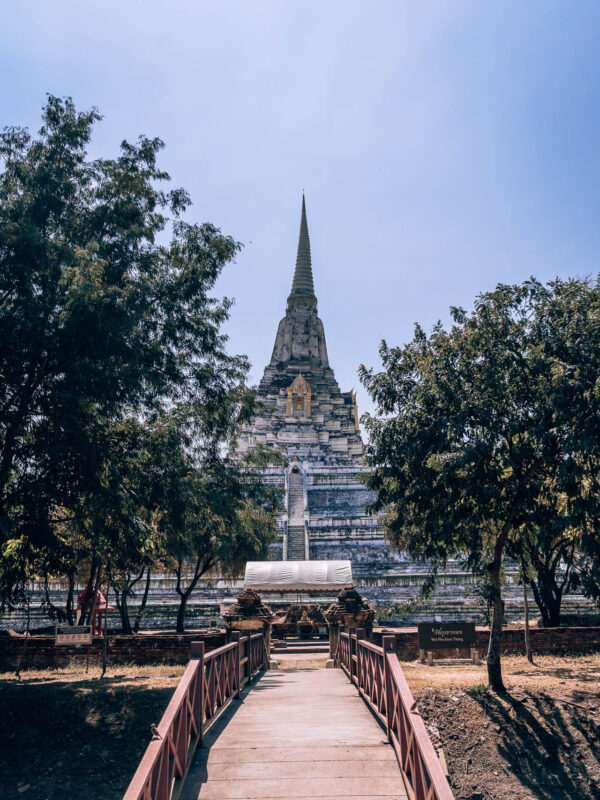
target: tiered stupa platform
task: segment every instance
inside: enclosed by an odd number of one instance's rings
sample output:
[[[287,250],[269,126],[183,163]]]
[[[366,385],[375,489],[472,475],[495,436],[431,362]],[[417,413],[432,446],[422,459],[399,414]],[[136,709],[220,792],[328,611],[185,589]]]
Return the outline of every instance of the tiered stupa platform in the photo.
[[[319,317],[314,285],[305,201],[303,197],[300,230],[295,270],[285,315],[279,324],[271,359],[258,386],[258,396],[267,410],[242,429],[238,448],[242,453],[259,444],[279,449],[287,456],[287,467],[267,471],[264,479],[285,486],[285,511],[280,518],[280,540],[272,549],[272,557],[282,559],[351,560],[354,575],[384,575],[401,567],[401,559],[390,551],[384,540],[380,518],[367,514],[367,507],[373,496],[356,477],[364,470],[363,447],[354,392],[341,392],[329,362],[323,323]]]

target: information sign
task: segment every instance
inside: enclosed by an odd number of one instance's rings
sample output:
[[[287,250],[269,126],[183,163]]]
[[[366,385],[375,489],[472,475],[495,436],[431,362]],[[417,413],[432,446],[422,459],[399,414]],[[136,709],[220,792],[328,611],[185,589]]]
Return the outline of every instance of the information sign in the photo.
[[[73,645],[92,644],[92,636],[91,625],[85,625],[83,626],[56,626],[55,641],[55,646],[68,645]]]
[[[419,649],[427,651],[449,648],[472,648],[476,645],[475,624],[467,622],[446,622],[442,623],[418,623],[418,631]]]

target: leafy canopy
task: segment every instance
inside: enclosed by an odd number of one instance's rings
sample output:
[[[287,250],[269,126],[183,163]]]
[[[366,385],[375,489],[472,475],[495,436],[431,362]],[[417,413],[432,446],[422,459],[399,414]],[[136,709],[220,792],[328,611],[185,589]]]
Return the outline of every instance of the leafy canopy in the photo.
[[[189,423],[199,438],[208,431],[217,448],[233,435],[232,424],[253,401],[242,385],[249,366],[245,357],[229,355],[221,328],[228,315],[231,301],[210,295],[221,270],[237,253],[240,245],[210,224],[193,225],[180,218],[190,201],[183,189],[164,190],[169,177],[156,163],[163,142],[142,136],[135,144],[123,141],[118,158],[89,160],[86,150],[99,115],[97,111],[78,112],[71,101],[49,96],[37,139],[21,128],[7,128],[0,136],[0,156],[5,167],[0,174],[0,531],[0,592],[3,599],[12,598],[34,568],[60,569],[65,548],[61,532],[65,516],[102,519],[107,517],[95,511],[120,490],[117,440],[133,436],[135,425],[182,405],[187,409]]]
[[[428,337],[418,325],[412,342],[401,348],[380,347],[384,371],[379,373],[361,367],[361,379],[378,406],[377,415],[364,419],[371,438],[367,456],[374,468],[366,480],[378,492],[376,508],[387,510],[388,529],[393,542],[413,555],[442,563],[449,557],[463,552],[470,566],[488,563],[500,533],[548,522],[548,512],[573,527],[594,526],[598,519],[598,482],[600,373],[600,287],[581,281],[554,282],[545,287],[533,279],[522,286],[501,286],[477,299],[473,313],[452,309],[454,324],[448,332],[439,323]]]
[[[471,313],[454,307],[450,331],[438,324],[429,336],[417,325],[413,340],[404,347],[380,346],[383,371],[376,373],[361,366],[361,379],[378,407],[377,413],[364,419],[371,440],[366,453],[373,470],[366,477],[367,486],[377,491],[376,509],[385,510],[389,537],[394,546],[431,563],[434,570],[452,557],[462,558],[473,570],[484,573],[495,593],[498,618],[503,557],[509,542],[515,555],[535,530],[545,530],[551,519],[555,532],[597,532],[600,515],[600,369],[600,287],[597,282],[556,280],[545,286],[533,279],[520,286],[499,285],[496,290],[479,296]]]

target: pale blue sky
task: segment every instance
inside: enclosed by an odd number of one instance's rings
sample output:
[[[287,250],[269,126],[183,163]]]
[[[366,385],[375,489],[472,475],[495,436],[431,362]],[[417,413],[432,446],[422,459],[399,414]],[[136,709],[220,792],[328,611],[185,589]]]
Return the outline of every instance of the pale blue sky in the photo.
[[[267,362],[292,279],[302,188],[306,191],[316,289],[331,360],[342,390],[358,387],[358,363],[376,365],[379,340],[398,345],[410,339],[415,321],[429,328],[438,319],[447,320],[449,305],[470,306],[475,295],[500,283],[597,273],[600,253],[600,3],[596,0],[531,0],[416,2],[295,1],[105,0],[101,3],[70,0],[12,2],[0,0],[0,124],[22,124],[37,130],[45,92],[72,96],[81,109],[97,104],[106,119],[98,126],[92,154],[115,155],[120,140],[143,133],[165,139],[162,166],[192,195],[191,219],[212,221],[246,246],[219,283],[219,292],[237,298],[229,328],[232,350],[250,355],[253,382],[258,381]],[[364,392],[359,390],[359,409],[370,407]]]

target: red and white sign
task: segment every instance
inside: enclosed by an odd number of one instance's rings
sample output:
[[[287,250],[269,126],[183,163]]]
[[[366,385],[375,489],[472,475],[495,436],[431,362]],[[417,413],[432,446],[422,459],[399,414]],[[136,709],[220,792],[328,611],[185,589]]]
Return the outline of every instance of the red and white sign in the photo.
[[[66,645],[79,645],[92,643],[92,634],[90,625],[84,626],[56,626],[55,641],[55,646]]]

